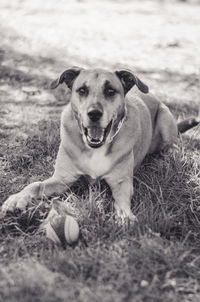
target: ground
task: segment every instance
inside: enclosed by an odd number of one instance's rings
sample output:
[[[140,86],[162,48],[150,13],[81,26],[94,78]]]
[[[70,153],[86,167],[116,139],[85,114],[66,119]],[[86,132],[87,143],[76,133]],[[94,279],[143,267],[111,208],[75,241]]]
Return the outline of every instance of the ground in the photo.
[[[12,193],[19,191],[27,184],[36,180],[44,179],[51,175],[59,143],[59,120],[61,112],[68,99],[68,92],[64,86],[54,91],[49,90],[50,83],[68,66],[119,68],[123,66],[134,70],[141,79],[149,85],[151,91],[167,104],[178,121],[193,115],[197,116],[199,109],[200,68],[199,59],[200,6],[198,1],[91,1],[87,0],[56,1],[9,1],[1,0],[0,9],[0,36],[1,40],[0,55],[0,160],[1,164],[0,177],[0,205]],[[148,157],[133,178],[135,193],[132,202],[132,209],[138,218],[138,224],[134,226],[120,226],[115,222],[112,212],[112,198],[109,189],[104,182],[91,186],[84,178],[64,195],[57,197],[71,203],[77,210],[81,234],[79,242],[76,246],[63,248],[55,245],[47,239],[44,231],[40,227],[51,206],[51,200],[36,201],[24,212],[6,216],[0,220],[0,293],[1,301],[135,301],[199,301],[200,293],[200,164],[199,160],[200,130],[198,127],[179,138],[178,149]]]

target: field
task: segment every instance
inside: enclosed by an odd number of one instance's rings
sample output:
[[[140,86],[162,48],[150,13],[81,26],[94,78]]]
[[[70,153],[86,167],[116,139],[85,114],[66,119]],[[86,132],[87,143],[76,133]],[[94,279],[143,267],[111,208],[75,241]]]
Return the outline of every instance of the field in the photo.
[[[68,90],[63,86],[53,91],[49,89],[51,81],[57,77],[66,67],[71,66],[118,68],[122,66],[132,69],[171,110],[178,121],[193,115],[198,116],[200,104],[200,68],[199,59],[200,5],[198,1],[111,1],[83,0],[55,1],[1,0],[0,7],[0,171],[0,206],[9,195],[18,191],[31,182],[45,179],[51,175],[60,140],[59,135],[59,119],[62,110],[68,100]],[[138,224],[134,226],[124,226],[117,224],[114,218],[111,192],[105,182],[98,182],[93,186],[83,178],[62,196],[52,197],[61,200],[66,200],[75,208],[81,231],[80,240],[76,246],[63,248],[55,245],[47,239],[44,230],[40,227],[50,208],[52,199],[34,202],[26,211],[9,214],[0,220],[0,301],[40,302],[69,301],[119,302],[123,301],[172,302],[200,302],[200,127],[196,128],[179,137],[178,148],[165,153],[149,156],[133,178],[135,193],[132,202],[132,209],[138,218]]]

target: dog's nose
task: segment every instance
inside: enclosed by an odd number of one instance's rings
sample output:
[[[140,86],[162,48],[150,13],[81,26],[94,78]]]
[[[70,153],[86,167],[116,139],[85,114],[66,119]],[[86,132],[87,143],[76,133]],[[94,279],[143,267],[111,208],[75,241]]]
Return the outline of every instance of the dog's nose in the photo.
[[[99,121],[103,114],[103,112],[101,110],[97,109],[91,109],[93,110],[89,110],[88,113],[88,117],[89,117],[91,121],[95,122]]]

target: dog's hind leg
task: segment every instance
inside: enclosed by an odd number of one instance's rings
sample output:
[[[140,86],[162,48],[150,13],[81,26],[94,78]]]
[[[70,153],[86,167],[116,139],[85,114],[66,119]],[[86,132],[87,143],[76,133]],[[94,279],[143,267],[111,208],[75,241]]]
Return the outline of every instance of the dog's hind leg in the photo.
[[[159,106],[157,114],[155,123],[155,127],[153,135],[152,142],[149,152],[149,153],[158,152],[165,150],[172,146],[172,145],[176,143],[178,134],[178,131],[176,122],[168,107],[161,103]]]

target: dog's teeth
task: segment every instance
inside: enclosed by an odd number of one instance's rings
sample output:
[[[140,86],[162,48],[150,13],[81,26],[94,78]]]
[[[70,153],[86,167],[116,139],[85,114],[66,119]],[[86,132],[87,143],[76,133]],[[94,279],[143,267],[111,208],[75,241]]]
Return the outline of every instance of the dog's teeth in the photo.
[[[103,138],[99,139],[100,140],[95,140],[92,138],[88,136],[88,140],[92,143],[94,144],[98,144],[102,142],[103,140]]]
[[[99,138],[98,139],[94,138],[89,135],[87,135],[88,139],[93,142],[93,143],[98,144],[102,142],[104,138],[104,135],[103,135]]]
[[[93,138],[88,135],[87,134],[87,138],[90,144],[91,143],[93,145],[98,145],[102,144],[104,138],[103,134],[99,140],[98,138],[98,140]]]

